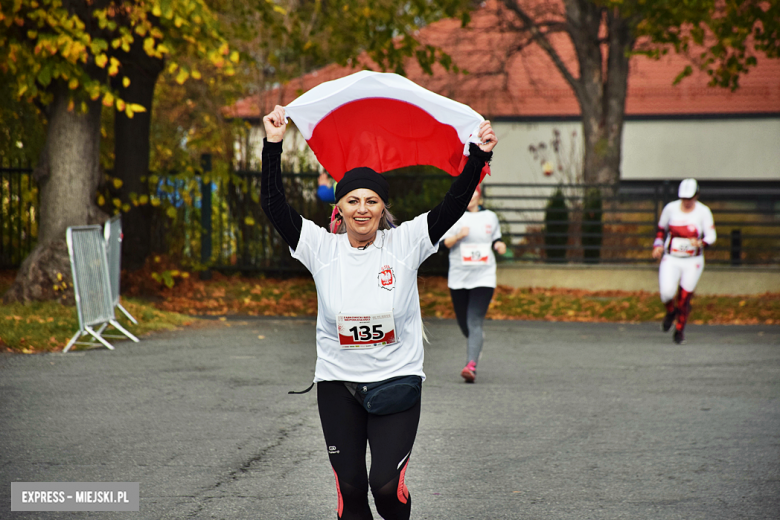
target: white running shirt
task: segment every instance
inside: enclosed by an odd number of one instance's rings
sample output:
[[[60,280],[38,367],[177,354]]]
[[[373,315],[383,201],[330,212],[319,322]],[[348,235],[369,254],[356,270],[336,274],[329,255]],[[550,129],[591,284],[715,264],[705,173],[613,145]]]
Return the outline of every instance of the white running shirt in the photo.
[[[428,232],[427,213],[390,230],[378,231],[375,241],[364,250],[351,247],[346,234],[333,234],[304,218],[298,246],[291,254],[311,272],[315,282],[318,299],[316,334],[317,357],[314,381],[375,382],[402,375],[420,375],[424,380],[422,322],[417,284],[417,271],[423,261],[438,250],[438,244],[432,244]],[[397,341],[388,345],[363,349],[345,349],[340,346],[337,325],[337,315],[360,315],[384,313],[392,310]]]
[[[462,217],[445,233],[441,240],[456,236],[463,226],[469,227],[469,234],[461,240],[450,250],[449,258],[448,287],[452,289],[472,289],[476,287],[496,287],[496,261],[492,246],[493,241],[502,238],[498,216],[490,210],[481,210],[476,212],[466,211]]]
[[[660,235],[662,231],[669,231],[663,244],[665,254],[681,257],[694,257],[703,254],[702,248],[694,248],[687,245],[690,238],[703,239],[708,245],[712,245],[716,239],[716,234],[713,217],[710,209],[705,205],[697,201],[693,210],[687,213],[682,211],[682,200],[675,200],[665,206],[660,217],[658,225]],[[655,240],[654,246],[661,245],[660,237]]]

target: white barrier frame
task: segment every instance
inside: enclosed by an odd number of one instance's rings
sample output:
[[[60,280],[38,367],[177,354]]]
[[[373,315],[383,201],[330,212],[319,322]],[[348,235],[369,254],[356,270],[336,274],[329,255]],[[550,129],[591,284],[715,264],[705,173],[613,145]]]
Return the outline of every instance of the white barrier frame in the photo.
[[[121,274],[122,232],[121,215],[115,215],[106,222],[104,228],[104,233],[108,262],[112,303],[117,308],[136,326],[139,322],[121,305],[120,298],[120,282]]]
[[[114,351],[114,346],[105,339],[102,333],[109,324],[113,326],[134,342],[140,341],[116,321],[111,296],[107,255],[102,226],[74,226],[67,229],[66,238],[71,265],[74,292],[79,320],[79,329],[64,348],[63,353],[67,353],[74,344],[94,345],[94,339],[109,349]],[[88,334],[93,341],[87,342],[80,342],[76,339]],[[99,330],[93,329],[97,325],[101,325]]]

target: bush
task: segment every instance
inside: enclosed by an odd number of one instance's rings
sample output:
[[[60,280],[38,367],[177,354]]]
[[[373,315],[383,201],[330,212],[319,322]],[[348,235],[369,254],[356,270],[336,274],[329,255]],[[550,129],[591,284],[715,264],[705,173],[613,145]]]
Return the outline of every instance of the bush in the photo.
[[[545,245],[546,261],[550,263],[564,263],[566,260],[566,247],[568,240],[569,216],[569,211],[560,185],[548,200],[545,211],[544,224],[544,241]]]
[[[601,191],[597,188],[591,188],[586,192],[583,209],[582,236],[583,255],[585,263],[599,263],[601,247],[603,238],[603,217]]]
[[[455,178],[431,166],[415,166],[388,172],[387,179],[390,186],[390,210],[397,219],[399,223],[410,220],[421,214],[431,210],[442,201],[454,179]],[[421,266],[419,272],[428,275],[446,275],[448,270],[448,250],[444,247],[440,247],[439,252],[428,258]]]

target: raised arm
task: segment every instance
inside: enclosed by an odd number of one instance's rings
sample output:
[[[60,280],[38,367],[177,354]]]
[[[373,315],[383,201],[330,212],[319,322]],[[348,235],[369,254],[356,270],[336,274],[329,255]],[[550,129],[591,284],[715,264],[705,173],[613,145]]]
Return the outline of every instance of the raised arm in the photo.
[[[456,177],[441,203],[431,210],[427,217],[430,241],[435,244],[458,220],[464,213],[480,180],[482,168],[492,157],[492,150],[498,141],[488,120],[480,125],[480,145],[471,143],[469,149],[469,158],[460,176]]]
[[[285,241],[294,251],[297,247],[302,227],[302,216],[287,202],[282,183],[281,166],[282,141],[286,128],[284,108],[276,105],[274,111],[264,117],[263,121],[266,132],[262,154],[261,189],[261,207],[269,220]]]

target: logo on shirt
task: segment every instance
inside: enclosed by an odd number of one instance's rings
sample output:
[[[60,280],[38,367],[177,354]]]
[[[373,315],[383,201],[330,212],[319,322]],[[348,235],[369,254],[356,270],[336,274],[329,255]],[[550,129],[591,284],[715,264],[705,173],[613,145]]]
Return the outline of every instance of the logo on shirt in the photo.
[[[378,283],[379,287],[387,290],[392,291],[395,286],[395,276],[392,267],[385,265],[380,271],[378,277]]]
[[[490,224],[486,224],[485,228],[487,236],[492,234],[492,225]]]

